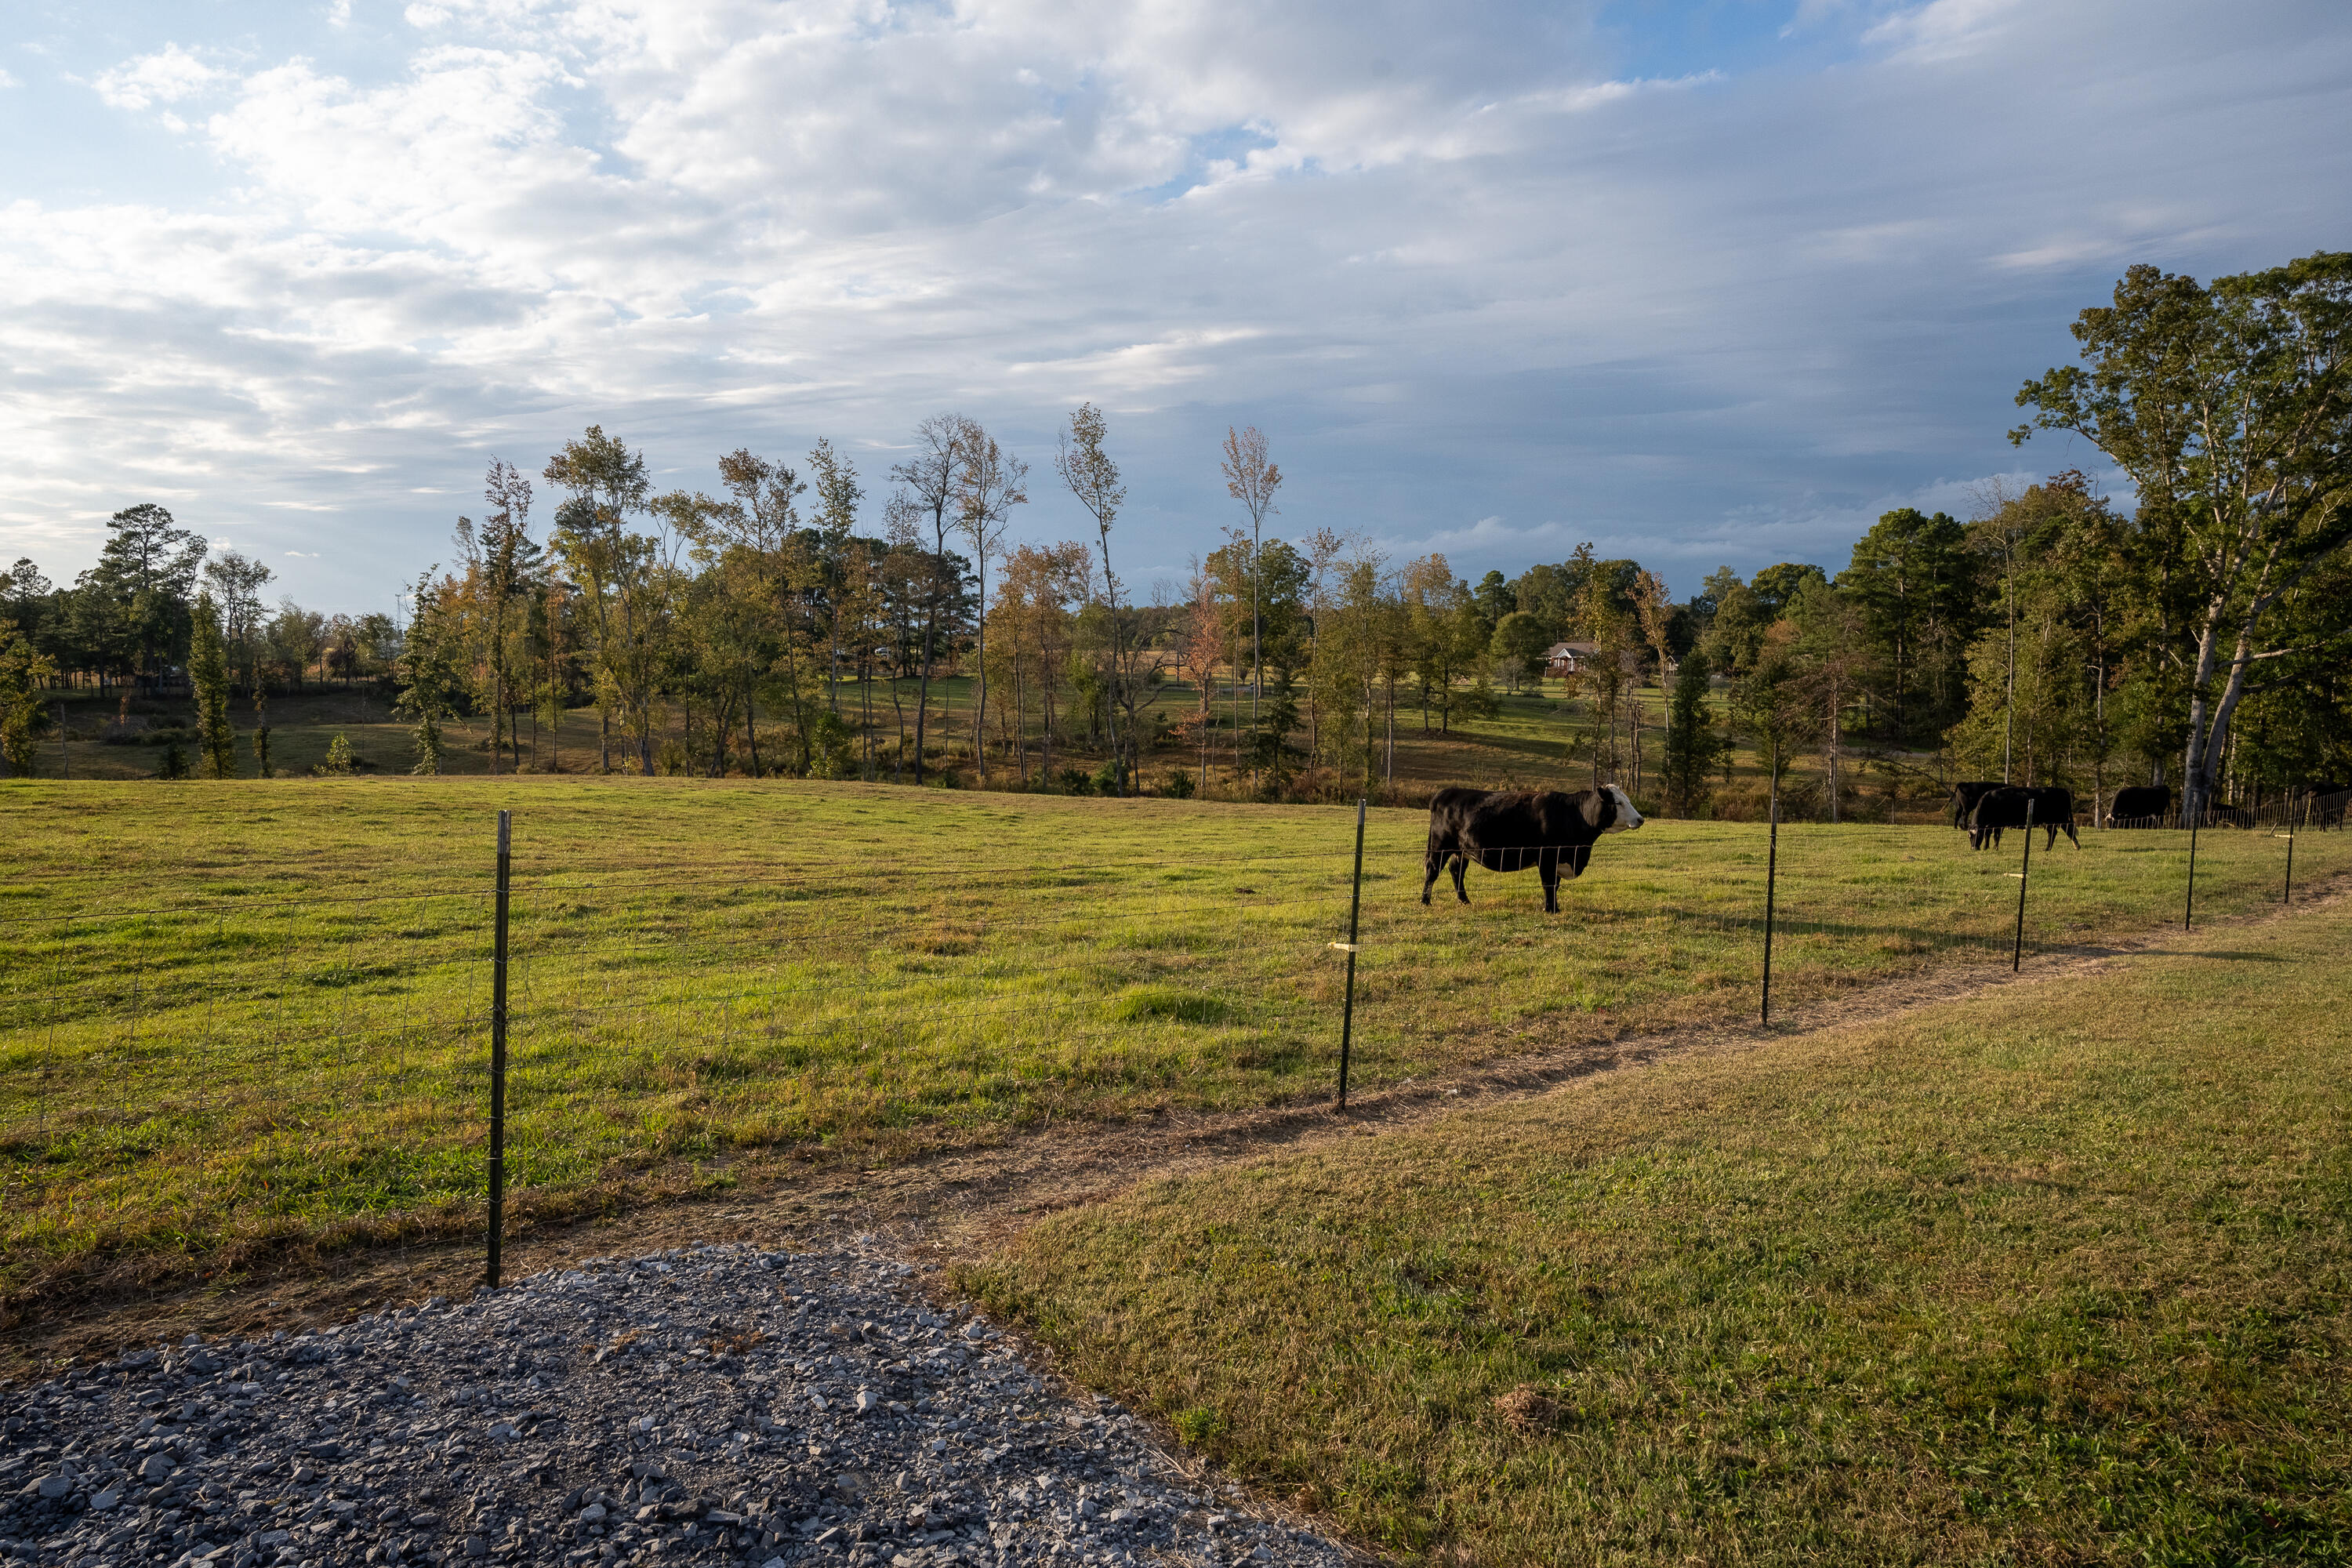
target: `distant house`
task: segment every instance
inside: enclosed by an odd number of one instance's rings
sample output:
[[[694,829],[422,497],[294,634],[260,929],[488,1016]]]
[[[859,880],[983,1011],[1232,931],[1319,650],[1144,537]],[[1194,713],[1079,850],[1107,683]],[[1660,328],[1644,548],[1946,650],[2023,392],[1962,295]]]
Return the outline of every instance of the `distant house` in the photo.
[[[1545,675],[1551,679],[1563,679],[1574,676],[1584,663],[1599,653],[1598,644],[1588,641],[1565,641],[1554,644],[1546,653]]]
[[[1553,645],[1546,652],[1544,674],[1550,679],[1567,679],[1575,676],[1591,660],[1600,655],[1600,646],[1591,641],[1563,641]],[[1621,666],[1626,673],[1639,676],[1643,668],[1643,659],[1639,649],[1627,649],[1620,654]]]

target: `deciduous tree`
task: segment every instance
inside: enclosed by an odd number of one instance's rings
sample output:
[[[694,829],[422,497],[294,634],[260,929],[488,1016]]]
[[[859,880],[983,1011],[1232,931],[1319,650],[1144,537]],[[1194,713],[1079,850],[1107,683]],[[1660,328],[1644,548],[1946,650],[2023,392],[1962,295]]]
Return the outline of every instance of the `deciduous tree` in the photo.
[[[2265,684],[2269,670],[2317,644],[2347,648],[2352,624],[2340,611],[2301,618],[2286,613],[2301,586],[2340,563],[2352,540],[2352,252],[2317,252],[2277,268],[2219,279],[2209,288],[2151,266],[2133,267],[2115,289],[2112,305],[2084,310],[2073,327],[2084,363],[2053,368],[2022,387],[2017,401],[2034,414],[2011,435],[2021,443],[2039,429],[2079,434],[2130,476],[2137,493],[2132,554],[2148,648],[2171,667],[2185,696],[2187,733],[2182,754],[2184,820],[2192,820],[2213,798],[2221,757],[2239,706]]]

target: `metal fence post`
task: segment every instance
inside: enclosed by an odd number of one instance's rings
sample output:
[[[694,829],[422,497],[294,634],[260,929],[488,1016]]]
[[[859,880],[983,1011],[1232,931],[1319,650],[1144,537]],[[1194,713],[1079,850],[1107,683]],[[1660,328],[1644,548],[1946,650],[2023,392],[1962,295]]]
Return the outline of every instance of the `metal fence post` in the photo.
[[[2286,831],[2287,847],[2283,900],[2283,906],[2292,907],[2292,877],[2295,834],[2293,814],[2291,806],[2286,816]],[[2306,791],[2305,817],[2307,826],[2309,806],[2309,795]]]
[[[2018,902],[2012,956],[2012,973],[2019,973],[2021,962],[2022,921],[2025,910],[2031,864],[2031,837],[2034,827],[2034,802],[2029,797],[2026,810],[2023,860],[2020,875],[2021,885]]]
[[[1343,1026],[1339,1065],[1337,1109],[1345,1110],[1351,1049],[1353,995],[1359,942],[1361,872],[1367,798],[1360,796],[1356,832],[1349,936],[1344,947],[1347,963],[1343,1008]]]
[[[2198,834],[2203,812],[2201,805],[2192,816],[2191,834],[2184,908],[2183,930],[2190,930],[2193,914],[2194,878],[2197,853]]]
[[[1768,841],[1767,904],[1765,914],[1762,981],[1759,1023],[1769,1026],[1776,894],[1778,813],[1777,795],[1778,768],[1778,747],[1776,740],[1771,759],[1768,814],[1769,825]]]
[[[505,1099],[507,1056],[507,1011],[510,847],[510,812],[501,809],[498,815],[497,861],[491,1036],[491,1100],[488,1169],[488,1226],[487,1282],[495,1289],[500,1282],[504,1188]]]

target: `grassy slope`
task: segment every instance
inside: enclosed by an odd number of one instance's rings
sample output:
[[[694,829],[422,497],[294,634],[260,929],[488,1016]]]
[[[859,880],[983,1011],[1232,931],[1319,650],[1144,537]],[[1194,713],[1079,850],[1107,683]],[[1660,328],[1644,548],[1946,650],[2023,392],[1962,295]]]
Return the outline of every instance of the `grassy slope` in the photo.
[[[1806,1039],[1584,1082],[1539,1101],[1162,1185],[1043,1222],[972,1284],[1029,1319],[1079,1377],[1163,1413],[1236,1469],[1297,1490],[1347,1527],[1406,1555],[1488,1563],[2340,1562],[2352,1548],[2352,1178],[2341,958],[2352,915],[2342,904],[2284,925],[2202,934],[2085,981],[2004,992]]]
[[[490,846],[494,808],[517,811],[511,1178],[546,1209],[605,1201],[617,1186],[694,1183],[827,1142],[887,1155],[1043,1121],[1234,1109],[1329,1091],[1352,816],[1340,811],[733,782],[377,779],[338,782],[0,786],[0,835],[16,853],[0,914],[0,1228],[9,1285],[123,1253],[195,1259],[259,1236],[467,1224],[482,1193]],[[1395,1081],[1472,1059],[1685,1019],[1744,1016],[1754,1005],[1764,842],[1753,826],[1660,823],[1609,840],[1557,918],[1542,914],[1532,877],[1472,876],[1473,905],[1418,905],[1420,815],[1371,814],[1356,1037],[1359,1082]],[[2014,894],[2008,857],[1970,856],[1943,829],[1784,831],[1778,993],[1790,1000],[1932,962],[2005,963]],[[2057,942],[2172,917],[2182,857],[2169,834],[2119,834],[2040,861],[2029,940]],[[2217,915],[2268,898],[2276,844],[2243,834],[2207,836],[2201,899]],[[2306,839],[2306,873],[2352,863],[2352,838]]]

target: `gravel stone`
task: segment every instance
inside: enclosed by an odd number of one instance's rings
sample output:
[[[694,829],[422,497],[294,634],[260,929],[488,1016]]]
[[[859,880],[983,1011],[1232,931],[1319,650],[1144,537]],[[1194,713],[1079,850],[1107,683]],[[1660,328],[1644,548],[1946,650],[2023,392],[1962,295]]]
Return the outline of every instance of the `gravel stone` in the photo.
[[[730,1246],[604,1260],[290,1338],[147,1349],[34,1388],[0,1390],[0,1562],[265,1568],[369,1563],[726,1564],[732,1568],[942,1568],[948,1564],[1279,1563],[1339,1568],[1350,1557],[1332,1541],[1244,1512],[1233,1488],[1217,1496],[1181,1476],[1143,1425],[1113,1403],[1055,1389],[1029,1369],[998,1331],[965,1310],[938,1311],[915,1290],[913,1270],[866,1243],[797,1256]]]

